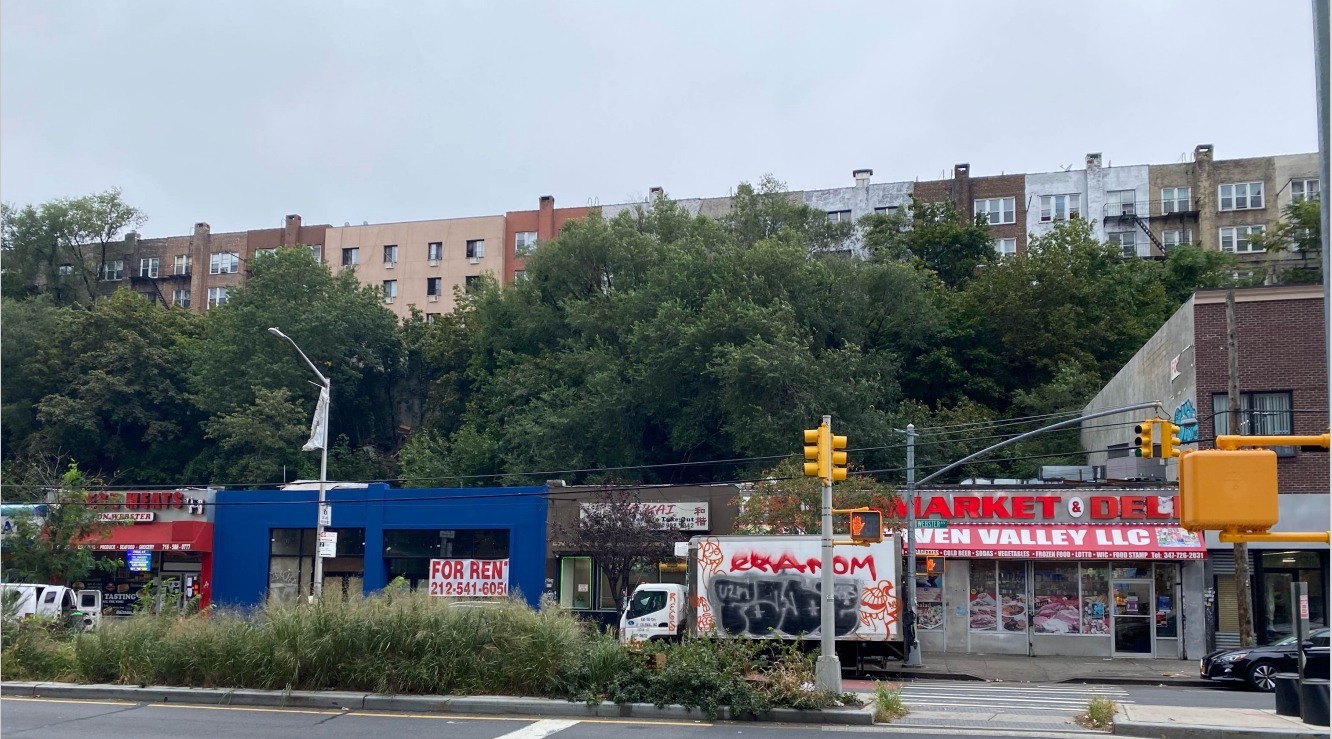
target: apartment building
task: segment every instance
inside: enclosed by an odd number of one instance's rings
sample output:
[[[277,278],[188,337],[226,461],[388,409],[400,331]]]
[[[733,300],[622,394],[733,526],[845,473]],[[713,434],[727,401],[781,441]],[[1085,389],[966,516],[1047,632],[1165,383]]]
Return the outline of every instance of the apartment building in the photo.
[[[952,180],[918,181],[909,192],[924,202],[951,201],[962,213],[985,218],[991,228],[997,254],[1003,256],[1025,251],[1028,231],[1027,224],[1028,204],[1026,194],[1026,178],[1022,175],[1007,175],[972,177],[969,162],[955,165]]]
[[[502,277],[505,282],[511,282],[523,276],[526,268],[526,259],[536,248],[538,242],[552,239],[557,236],[567,222],[586,217],[591,209],[587,207],[565,208],[556,208],[553,196],[546,195],[539,198],[538,210],[510,211],[505,214],[505,235],[503,243],[503,262]]]
[[[336,273],[351,269],[362,284],[381,288],[386,305],[401,319],[409,316],[414,306],[430,320],[454,309],[456,288],[466,289],[487,273],[499,279],[505,268],[506,219],[503,215],[327,228],[325,248],[331,269]]]
[[[281,228],[214,233],[207,222],[195,223],[190,235],[143,239],[135,232],[128,233],[123,241],[111,247],[98,286],[106,295],[126,285],[155,304],[183,307],[199,312],[227,302],[229,291],[242,284],[248,273],[248,264],[257,254],[283,247],[305,246],[312,249],[318,259],[328,225],[304,226],[300,215],[287,215]]]

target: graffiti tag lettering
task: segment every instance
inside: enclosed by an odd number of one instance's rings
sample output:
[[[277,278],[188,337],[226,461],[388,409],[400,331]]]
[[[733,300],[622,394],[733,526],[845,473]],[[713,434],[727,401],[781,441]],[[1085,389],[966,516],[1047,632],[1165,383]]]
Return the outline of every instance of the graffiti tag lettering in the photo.
[[[781,573],[787,569],[800,573],[818,574],[822,561],[817,557],[799,559],[788,553],[783,553],[775,557],[769,553],[759,552],[738,552],[732,556],[728,570],[732,572],[743,572],[754,570],[761,572]],[[860,572],[866,572],[870,580],[877,580],[877,573],[873,555],[861,558],[836,555],[833,559],[833,570],[835,575],[854,575]]]
[[[738,576],[715,576],[708,582],[709,598],[716,610],[713,615],[723,631],[735,635],[794,637],[818,633],[820,626],[820,582],[818,577],[803,575],[774,576],[753,574]],[[834,583],[834,630],[839,637],[854,633],[859,625],[860,585],[854,580],[843,578]]]

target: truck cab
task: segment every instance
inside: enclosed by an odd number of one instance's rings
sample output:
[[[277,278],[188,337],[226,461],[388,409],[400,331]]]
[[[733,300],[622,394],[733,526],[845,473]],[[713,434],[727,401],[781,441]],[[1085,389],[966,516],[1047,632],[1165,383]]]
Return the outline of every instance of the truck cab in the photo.
[[[686,627],[685,611],[686,589],[684,585],[661,583],[643,583],[636,588],[622,612],[619,624],[619,637],[621,642],[626,644],[638,641],[648,641],[654,639],[676,639],[683,635]]]
[[[64,586],[52,585],[7,583],[0,586],[6,605],[6,614],[19,619],[38,617],[59,620],[69,619],[77,613],[83,630],[91,630],[99,624],[101,613],[101,592],[97,590],[74,590]]]

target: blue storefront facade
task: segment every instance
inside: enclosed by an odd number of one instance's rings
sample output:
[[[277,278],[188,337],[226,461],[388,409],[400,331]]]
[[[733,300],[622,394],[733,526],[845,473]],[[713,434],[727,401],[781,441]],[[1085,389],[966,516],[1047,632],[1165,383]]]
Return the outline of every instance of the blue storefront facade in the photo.
[[[399,576],[426,591],[431,559],[478,560],[507,560],[509,590],[536,606],[543,591],[547,540],[546,487],[439,489],[393,489],[381,483],[358,488],[328,490],[333,520],[327,531],[338,533],[336,556],[324,558],[324,595],[371,594]],[[215,524],[213,601],[222,606],[255,606],[270,598],[293,601],[311,593],[318,508],[316,490],[218,491]]]

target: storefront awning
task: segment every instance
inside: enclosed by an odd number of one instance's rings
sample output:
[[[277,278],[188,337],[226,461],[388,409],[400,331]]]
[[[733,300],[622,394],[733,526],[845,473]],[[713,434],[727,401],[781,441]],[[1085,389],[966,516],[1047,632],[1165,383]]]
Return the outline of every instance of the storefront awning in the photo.
[[[1188,532],[1177,526],[1116,524],[1112,525],[1056,524],[1005,525],[1001,524],[955,524],[944,528],[917,528],[916,533],[916,550],[919,555],[971,558],[1137,559],[1158,560],[1200,560],[1206,558],[1206,547],[1201,535]]]
[[[113,527],[107,537],[85,542],[85,545],[101,551],[149,550],[158,551],[212,552],[213,524],[199,521],[172,521],[168,522],[138,523]]]

